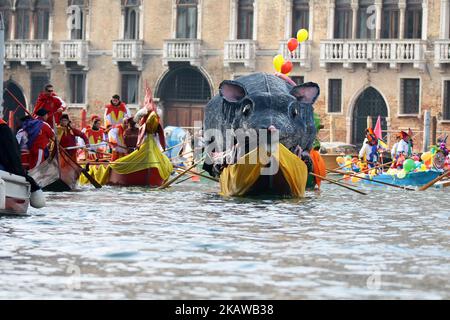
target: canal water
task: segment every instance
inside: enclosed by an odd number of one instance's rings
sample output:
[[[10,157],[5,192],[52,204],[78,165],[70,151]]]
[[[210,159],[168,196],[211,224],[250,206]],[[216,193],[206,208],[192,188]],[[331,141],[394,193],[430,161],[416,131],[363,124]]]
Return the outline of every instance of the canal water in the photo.
[[[320,192],[310,192],[303,201],[279,199],[225,199],[217,195],[217,186],[212,182],[188,182],[174,187],[167,191],[153,191],[137,188],[104,188],[98,191],[88,187],[72,193],[47,193],[48,208],[41,210],[30,209],[30,216],[21,218],[0,217],[0,299],[257,299],[450,299],[450,196],[448,191],[434,189],[423,193],[364,186],[370,196],[363,196],[341,188],[326,184]]]

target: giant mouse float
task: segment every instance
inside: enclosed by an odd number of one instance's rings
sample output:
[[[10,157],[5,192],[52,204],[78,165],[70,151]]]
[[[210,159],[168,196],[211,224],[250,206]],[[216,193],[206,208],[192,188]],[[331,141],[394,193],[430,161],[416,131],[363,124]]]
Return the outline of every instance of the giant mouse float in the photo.
[[[207,132],[220,132],[223,138],[227,136],[226,130],[232,131],[241,130],[245,133],[250,131],[257,132],[261,130],[278,131],[279,141],[286,149],[299,154],[299,150],[304,151],[310,150],[316,136],[316,130],[314,122],[314,112],[313,105],[321,92],[318,85],[310,82],[302,85],[296,85],[289,78],[263,73],[255,73],[232,81],[228,80],[223,82],[220,86],[220,94],[214,97],[207,105],[205,111],[205,121],[204,125],[206,145],[214,143],[217,138]],[[221,175],[223,168],[230,164],[225,162],[219,163],[205,165],[205,169],[211,174],[216,176]],[[223,149],[215,151],[226,151],[227,145],[223,144]]]

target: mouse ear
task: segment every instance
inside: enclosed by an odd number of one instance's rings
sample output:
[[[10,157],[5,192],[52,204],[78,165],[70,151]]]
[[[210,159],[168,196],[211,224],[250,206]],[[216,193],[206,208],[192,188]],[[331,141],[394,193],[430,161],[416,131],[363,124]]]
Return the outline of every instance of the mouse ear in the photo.
[[[297,86],[292,89],[290,93],[295,97],[296,97],[299,102],[304,103],[310,104],[314,104],[318,98],[320,94],[320,88],[317,83],[309,82],[304,84],[300,85]]]
[[[237,102],[241,101],[243,98],[247,96],[247,92],[244,86],[241,84],[235,81],[231,81],[227,80],[227,81],[222,82],[219,88],[220,92],[220,94],[226,101],[234,103]]]

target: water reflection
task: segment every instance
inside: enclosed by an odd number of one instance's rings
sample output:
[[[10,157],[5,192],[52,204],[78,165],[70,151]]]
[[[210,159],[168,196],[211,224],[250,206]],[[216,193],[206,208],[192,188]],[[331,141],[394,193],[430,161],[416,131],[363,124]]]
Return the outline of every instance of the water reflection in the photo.
[[[320,193],[310,193],[301,201],[285,199],[224,199],[217,195],[217,190],[213,183],[186,183],[165,191],[153,191],[137,188],[105,188],[98,190],[86,188],[78,192],[48,195],[48,207],[45,211],[31,210],[32,215],[24,218],[0,218],[0,298],[169,299],[346,299],[367,298],[382,299],[433,298],[450,299],[449,194],[442,190],[434,190],[424,193],[365,187],[370,195],[366,197],[326,184]]]

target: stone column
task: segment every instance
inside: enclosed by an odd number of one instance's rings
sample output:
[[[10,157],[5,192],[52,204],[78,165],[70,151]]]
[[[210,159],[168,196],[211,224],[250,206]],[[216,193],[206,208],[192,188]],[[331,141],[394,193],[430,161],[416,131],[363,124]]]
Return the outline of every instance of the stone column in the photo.
[[[399,39],[404,39],[405,33],[405,25],[406,7],[406,0],[400,0],[399,3],[400,16],[399,19]]]
[[[422,4],[422,36],[422,40],[426,41],[428,37],[428,12],[429,14],[428,5],[428,0],[424,0]]]
[[[328,39],[334,39],[334,30],[335,12],[335,0],[329,0],[328,20]]]
[[[441,0],[441,9],[440,28],[440,39],[447,39],[449,36],[449,0]]]
[[[353,0],[351,5],[352,11],[352,38],[353,40],[357,38],[357,33],[358,27],[357,29],[358,21],[358,12],[359,6],[358,1],[355,1]]]
[[[376,40],[381,39],[381,33],[382,15],[382,0],[375,0],[376,14]]]

